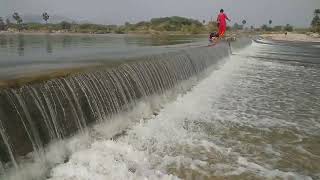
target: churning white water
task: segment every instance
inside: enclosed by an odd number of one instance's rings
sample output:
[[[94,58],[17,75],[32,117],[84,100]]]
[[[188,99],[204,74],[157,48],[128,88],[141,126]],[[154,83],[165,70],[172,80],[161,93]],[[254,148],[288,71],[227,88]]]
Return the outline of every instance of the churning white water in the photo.
[[[69,162],[58,166],[51,171],[52,179],[141,179],[145,178],[156,179],[178,179],[178,177],[170,173],[167,168],[170,166],[176,166],[180,164],[185,164],[198,170],[197,166],[206,166],[208,163],[200,159],[193,159],[183,155],[190,148],[191,154],[194,148],[194,153],[198,153],[197,148],[202,151],[208,151],[217,150],[217,154],[229,151],[217,146],[213,143],[201,138],[203,136],[198,132],[194,132],[195,123],[191,121],[201,119],[205,120],[208,116],[211,108],[212,100],[223,92],[224,87],[229,75],[241,62],[229,62],[220,69],[214,72],[207,78],[185,95],[181,95],[177,100],[165,106],[160,110],[159,114],[147,119],[141,119],[140,123],[136,125],[129,130],[122,136],[115,140],[101,139],[92,143],[89,148],[74,153],[71,157]]]
[[[320,146],[319,142],[320,136],[320,67],[316,65],[293,64],[274,61],[259,60],[253,57],[259,55],[266,49],[272,50],[272,46],[263,44],[253,44],[252,46],[233,55],[222,65],[188,92],[179,96],[172,102],[166,104],[156,113],[149,115],[153,110],[150,104],[141,104],[136,109],[134,116],[128,114],[118,117],[125,123],[127,118],[135,119],[137,123],[115,138],[110,140],[108,126],[99,125],[94,128],[92,142],[86,142],[85,146],[73,150],[68,161],[53,168],[48,176],[49,180],[91,180],[120,179],[264,179],[315,179],[320,178]]]

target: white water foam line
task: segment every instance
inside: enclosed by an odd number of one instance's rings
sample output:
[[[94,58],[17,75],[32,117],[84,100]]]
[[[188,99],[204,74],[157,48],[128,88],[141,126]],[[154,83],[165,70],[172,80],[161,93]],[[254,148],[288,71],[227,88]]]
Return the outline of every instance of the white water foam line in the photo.
[[[205,119],[210,118],[208,113],[211,110],[210,105],[219,94],[223,93],[226,83],[229,79],[230,72],[237,68],[243,61],[230,61],[230,60],[218,70],[213,72],[210,76],[204,80],[190,92],[183,96],[178,97],[176,101],[167,105],[160,111],[158,116],[155,116],[147,121],[141,120],[140,124],[135,126],[117,141],[107,140],[101,140],[93,142],[88,149],[76,152],[71,157],[69,162],[58,166],[52,170],[50,180],[65,179],[145,179],[175,179],[177,178],[166,171],[166,167],[171,164],[189,165],[191,169],[201,171],[201,167],[207,166],[206,161],[189,158],[182,155],[166,155],[170,149],[179,146],[189,146],[194,147],[199,145],[209,151],[214,151],[218,154],[229,154],[232,149],[221,147],[211,142],[197,139],[199,135],[191,132],[184,128],[184,123],[186,119]]]
[[[218,113],[211,107],[237,80],[234,76],[238,73],[236,73],[244,63],[252,63],[242,56],[234,56],[217,70],[212,72],[210,76],[202,81],[189,92],[187,94],[179,96],[175,101],[164,106],[157,115],[147,119],[140,119],[140,123],[134,126],[120,137],[116,140],[110,140],[102,136],[90,144],[87,148],[73,152],[67,163],[61,164],[52,169],[49,180],[56,180],[60,179],[69,180],[77,179],[81,180],[106,179],[178,179],[177,173],[185,179],[193,179],[193,172],[196,172],[204,177],[212,175],[220,176],[237,175],[247,172],[251,173],[260,178],[303,179],[311,179],[310,177],[299,174],[295,172],[286,172],[272,168],[269,164],[260,165],[243,156],[233,147],[226,145],[219,139],[211,139],[199,129],[199,124],[204,124],[208,123],[212,127],[212,133],[225,130],[220,123],[235,125],[243,123],[253,127],[262,127],[267,129],[273,126],[294,126],[296,125],[284,122],[285,121],[276,122],[266,119],[256,122],[242,122],[231,114],[226,113],[222,114]],[[269,144],[265,146],[267,153],[276,156],[281,154]],[[242,55],[251,54],[255,47],[251,47],[241,52]],[[100,127],[101,134],[108,131]],[[276,65],[268,62],[266,63],[273,67]]]
[[[29,153],[26,157],[22,157],[21,161],[18,168],[7,169],[5,175],[0,177],[9,180],[17,180],[42,179],[48,176],[48,170],[63,163],[68,160],[69,156],[76,154],[80,151],[86,151],[87,149],[95,144],[99,144],[100,140],[108,140],[124,132],[127,128],[152,117],[165,104],[173,100],[182,93],[187,91],[198,82],[200,77],[193,77],[188,80],[183,81],[177,85],[173,89],[167,90],[164,94],[147,97],[133,105],[130,111],[121,113],[113,116],[109,119],[106,119],[103,123],[99,123],[88,129],[84,132],[67,139],[50,143],[44,150],[43,157],[38,157],[36,153]],[[110,143],[114,144],[115,142],[111,140]],[[204,71],[203,76],[207,73],[208,72]],[[109,156],[113,156],[111,152]],[[122,179],[126,179],[124,175]]]

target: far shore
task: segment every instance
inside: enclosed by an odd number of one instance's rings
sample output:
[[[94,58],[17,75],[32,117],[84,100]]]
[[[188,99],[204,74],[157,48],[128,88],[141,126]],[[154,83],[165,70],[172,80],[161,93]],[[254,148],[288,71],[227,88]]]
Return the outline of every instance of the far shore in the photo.
[[[114,33],[88,33],[70,32],[51,32],[33,31],[19,31],[21,32],[15,31],[0,31],[0,36],[1,34],[6,35],[39,35],[84,35],[88,36],[93,35],[122,35],[124,34]],[[137,35],[141,34],[142,35],[147,35],[149,34],[137,33],[125,33],[126,35],[130,34]]]
[[[18,34],[25,35],[71,35],[85,35],[89,36],[94,35],[92,36],[115,35],[126,35],[145,36],[151,36],[155,35],[155,36],[175,35],[179,36],[180,35],[192,35],[196,36],[203,35],[208,35],[205,33],[200,33],[194,34],[176,31],[155,31],[139,32],[141,31],[122,33],[89,33],[69,32],[52,32],[32,31],[20,31],[22,32],[14,31],[0,31],[0,36],[1,34],[6,35],[20,35]]]
[[[32,31],[20,31],[22,32],[14,31],[0,31],[0,35],[20,35],[18,34],[25,35],[54,35],[81,36],[116,36],[124,35],[129,36],[170,36],[181,36],[179,35],[186,36],[206,36],[209,34],[205,33],[202,33],[194,34],[176,31],[150,31],[144,32],[146,31],[141,31],[122,33],[85,33],[73,32],[61,31],[54,32]],[[268,39],[281,41],[300,42],[320,42],[320,35],[315,33],[308,33],[288,32],[287,36],[283,33],[275,32],[268,32],[270,33],[266,33],[259,35],[262,37]],[[243,33],[236,32],[231,31],[225,36],[230,37],[236,36],[241,34]],[[254,32],[250,33],[256,34],[258,34]],[[244,34],[248,35],[248,33],[244,33]]]
[[[274,33],[266,34],[262,34],[261,36],[267,39],[282,41],[297,42],[320,42],[320,36],[319,34],[315,34],[309,33],[311,34],[293,33],[289,32],[286,36],[284,33],[278,33],[272,34]]]

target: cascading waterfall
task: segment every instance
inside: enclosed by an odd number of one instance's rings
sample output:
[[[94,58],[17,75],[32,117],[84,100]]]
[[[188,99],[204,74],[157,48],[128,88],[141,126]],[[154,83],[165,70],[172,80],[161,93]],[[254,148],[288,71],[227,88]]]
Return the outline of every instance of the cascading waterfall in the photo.
[[[131,105],[143,98],[156,94],[160,94],[173,87],[182,81],[187,80],[203,71],[208,67],[211,66],[230,53],[228,45],[224,43],[221,43],[213,48],[201,47],[184,49],[176,52],[172,52],[165,54],[150,56],[137,60],[129,61],[114,67],[109,67],[99,69],[95,71],[85,72],[66,77],[49,80],[42,83],[27,85],[17,88],[9,88],[0,90],[0,150],[1,170],[9,166],[19,167],[19,157],[25,155],[30,152],[35,152],[39,157],[43,156],[45,146],[51,141],[63,139],[77,132],[85,132],[87,127],[92,124],[102,122],[112,116],[122,111],[130,109]]]

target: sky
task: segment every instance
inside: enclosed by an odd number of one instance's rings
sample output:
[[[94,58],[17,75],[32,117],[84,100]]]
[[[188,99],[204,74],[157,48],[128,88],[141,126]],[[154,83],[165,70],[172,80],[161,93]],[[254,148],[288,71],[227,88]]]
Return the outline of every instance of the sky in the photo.
[[[50,14],[68,17],[78,21],[87,21],[104,24],[122,24],[125,22],[130,22],[132,23],[144,20],[149,20],[154,17],[181,16],[207,21],[215,17],[220,9],[223,8],[231,20],[231,26],[236,22],[240,24],[243,19],[247,20],[247,25],[261,26],[263,24],[267,24],[270,19],[272,20],[274,25],[279,25],[290,24],[299,27],[308,27],[312,19],[314,9],[320,8],[320,0],[0,0],[0,16],[6,16],[16,11],[22,14],[41,14],[45,11]]]

